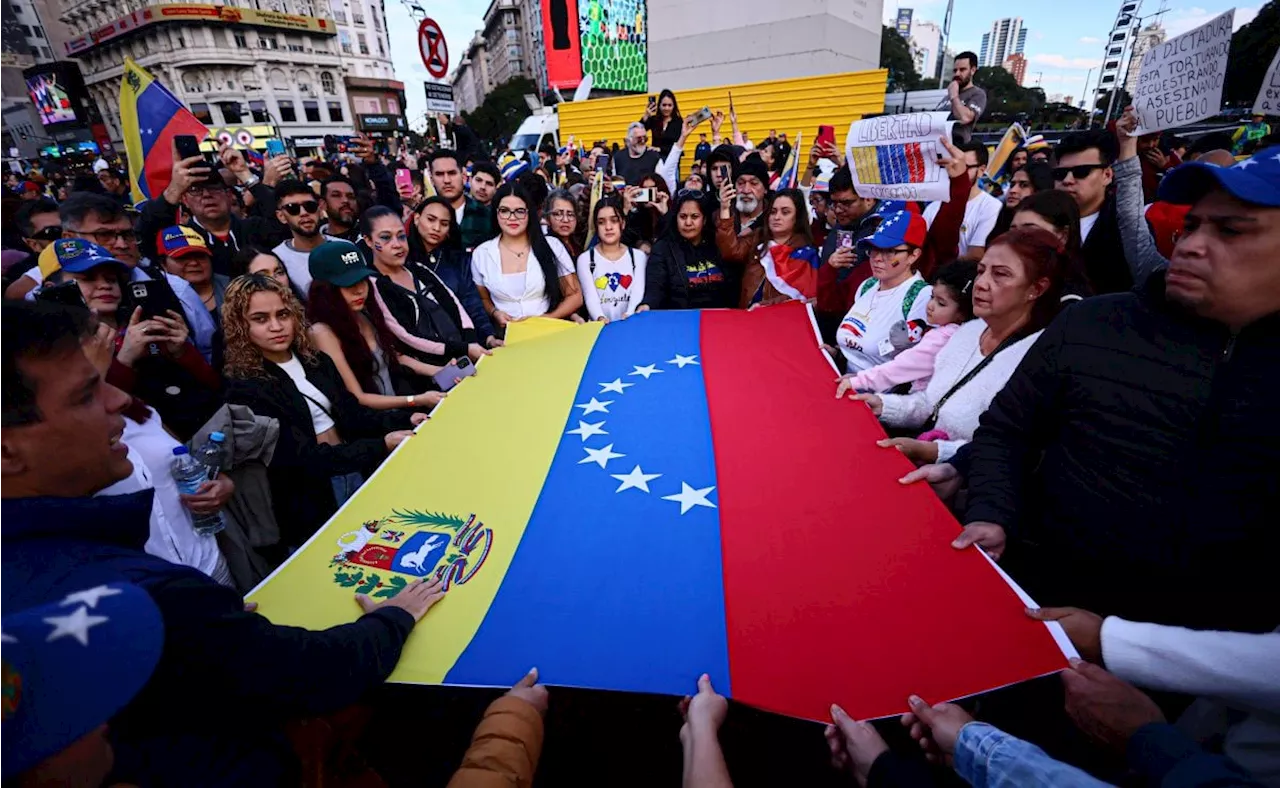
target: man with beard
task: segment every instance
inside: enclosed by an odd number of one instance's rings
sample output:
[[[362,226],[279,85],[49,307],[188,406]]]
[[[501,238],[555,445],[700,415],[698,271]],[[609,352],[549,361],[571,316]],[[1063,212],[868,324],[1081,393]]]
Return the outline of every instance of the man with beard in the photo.
[[[462,245],[468,252],[496,235],[496,227],[492,220],[490,208],[476,199],[468,197],[464,191],[464,176],[458,154],[451,150],[441,149],[431,154],[428,165],[430,178],[436,193],[449,201],[455,212],[455,216],[460,230]]]
[[[359,214],[357,194],[353,184],[346,176],[334,175],[325,179],[321,185],[321,196],[328,221],[319,228],[322,233],[332,238],[356,242],[359,236],[357,225]],[[307,263],[304,259],[303,263],[304,269]]]
[[[716,242],[724,262],[734,264],[727,269],[739,272],[754,258],[766,230],[763,213],[769,175],[762,158],[756,153],[751,153],[737,166],[733,183],[725,182],[720,188],[720,204],[716,232]],[[740,307],[745,309],[759,282],[741,281]]]
[[[938,109],[950,109],[950,120],[956,121],[953,130],[953,139],[956,144],[968,143],[977,122],[985,110],[987,99],[985,91],[972,82],[978,67],[978,59],[976,54],[969,50],[958,55],[954,60],[953,81],[947,86],[948,95]]]
[[[160,195],[143,204],[137,232],[147,257],[160,259],[154,244],[161,230],[174,225],[179,203],[186,207],[192,218],[188,224],[202,236],[210,250],[215,274],[231,275],[231,258],[243,248],[253,245],[274,246],[285,234],[285,227],[268,216],[257,215],[241,218],[232,213],[233,196],[217,171],[212,171],[202,155],[180,160],[175,150],[170,183]],[[262,180],[252,173],[240,151],[224,146],[219,154],[222,163],[253,196],[255,205],[261,208],[275,204],[273,188],[289,171],[290,164],[286,156],[274,157],[265,164]]]
[[[309,267],[309,252],[325,242],[338,239],[320,232],[321,206],[314,194],[308,186],[293,178],[282,183],[276,191],[276,205],[277,219],[288,226],[292,237],[276,246],[273,251],[285,265],[289,278],[303,296],[308,295],[311,278]]]
[[[627,185],[637,185],[642,177],[656,172],[662,159],[660,151],[648,147],[648,132],[643,124],[636,122],[629,125],[625,151],[621,151],[610,160],[613,174],[623,179]]]

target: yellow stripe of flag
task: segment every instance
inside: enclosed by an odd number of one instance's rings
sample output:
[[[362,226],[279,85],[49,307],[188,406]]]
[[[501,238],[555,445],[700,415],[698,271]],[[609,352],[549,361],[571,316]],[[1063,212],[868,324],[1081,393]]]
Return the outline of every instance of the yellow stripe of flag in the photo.
[[[517,549],[559,443],[584,368],[602,324],[573,325],[560,320],[536,319],[511,325],[511,347],[499,349],[481,364],[476,377],[462,382],[432,419],[401,447],[321,531],[247,598],[259,603],[259,611],[275,623],[321,629],[355,620],[361,613],[354,599],[357,588],[336,583],[336,575],[374,574],[388,587],[399,574],[382,569],[333,563],[343,545],[366,544],[389,553],[396,548],[395,532],[402,531],[401,546],[414,530],[385,520],[399,509],[475,518],[490,530],[483,564],[465,583],[452,585],[446,596],[415,629],[392,679],[412,683],[439,683],[470,643],[494,598]],[[381,521],[375,535],[363,527]]]

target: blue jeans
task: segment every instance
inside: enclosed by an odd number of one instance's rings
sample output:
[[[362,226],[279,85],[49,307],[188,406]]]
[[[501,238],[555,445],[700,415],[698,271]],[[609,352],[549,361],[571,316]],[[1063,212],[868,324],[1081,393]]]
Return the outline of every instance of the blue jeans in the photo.
[[[356,472],[331,477],[331,482],[336,504],[340,508],[346,500],[355,494],[364,481],[361,474]]]

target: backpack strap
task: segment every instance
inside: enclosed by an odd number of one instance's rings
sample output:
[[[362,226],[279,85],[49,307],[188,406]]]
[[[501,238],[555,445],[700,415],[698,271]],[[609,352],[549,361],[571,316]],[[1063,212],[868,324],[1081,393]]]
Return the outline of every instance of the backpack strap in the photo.
[[[910,286],[902,303],[902,312],[904,321],[909,320],[909,315],[914,306],[914,303],[920,293],[928,284],[922,279],[918,279]]]
[[[864,281],[859,290],[857,296],[860,298],[873,288],[878,285],[878,280],[872,277]]]
[[[589,272],[590,276],[594,279],[594,274],[596,267],[594,252],[596,251],[594,245],[589,251]]]

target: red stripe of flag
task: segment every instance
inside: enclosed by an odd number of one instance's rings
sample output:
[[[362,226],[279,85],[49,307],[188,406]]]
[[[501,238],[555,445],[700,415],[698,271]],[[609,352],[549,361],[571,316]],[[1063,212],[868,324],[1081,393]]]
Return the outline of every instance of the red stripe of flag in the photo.
[[[811,719],[828,719],[830,703],[838,703],[858,719],[906,712],[906,696],[915,692],[932,702],[958,698],[1065,668],[1066,661],[1044,625],[1026,618],[1019,598],[976,550],[956,551],[949,546],[960,527],[926,484],[904,487],[896,480],[912,467],[898,452],[874,445],[885,434],[864,404],[834,399],[835,375],[821,355],[806,307],[795,303],[747,312],[720,310],[702,312],[702,360],[717,468],[730,674],[733,697],[770,710]]]
[[[924,181],[925,165],[920,143],[908,143],[906,146],[906,154],[909,170],[911,183],[920,183]]]

